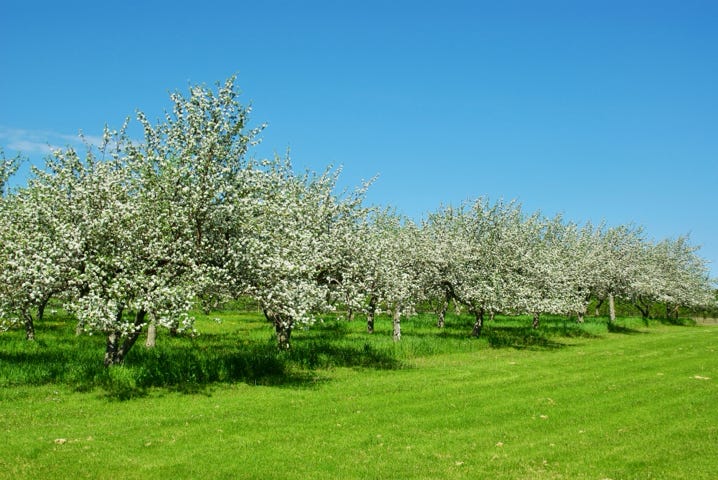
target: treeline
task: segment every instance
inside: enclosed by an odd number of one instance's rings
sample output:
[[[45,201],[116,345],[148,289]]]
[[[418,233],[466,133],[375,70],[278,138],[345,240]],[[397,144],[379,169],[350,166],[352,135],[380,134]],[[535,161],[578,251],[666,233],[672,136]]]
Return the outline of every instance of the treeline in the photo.
[[[401,317],[412,314],[421,301],[436,304],[440,326],[449,303],[461,305],[476,317],[472,335],[479,336],[485,318],[498,313],[532,315],[536,327],[542,313],[576,315],[581,322],[591,299],[632,301],[647,317],[653,304],[665,304],[669,317],[682,308],[715,308],[716,300],[706,264],[686,237],[652,242],[637,227],[582,224],[523,211],[519,203],[479,199],[458,207],[442,207],[418,224],[393,212],[363,204],[368,182],[353,191],[337,192],[337,171],[295,173],[288,159],[257,160],[250,154],[264,126],[249,127],[250,108],[240,104],[233,77],[213,90],[196,85],[187,95],[171,94],[173,109],[154,125],[141,112],[136,116],[145,133],[142,142],[128,138],[127,123],[118,131],[105,130],[102,144],[80,152],[70,147],[53,151],[42,168],[34,168],[27,185],[5,194],[0,201],[0,319],[4,328],[23,325],[28,339],[34,338],[34,327],[52,298],[77,318],[77,333],[100,333],[106,336],[105,365],[120,364],[145,329],[151,340],[159,326],[176,332],[192,329],[191,309],[198,301],[206,308],[230,299],[249,297],[255,300],[274,327],[280,348],[289,348],[294,327],[313,323],[316,315],[342,307],[350,317],[359,312],[366,316],[369,333],[377,312],[391,313],[395,341],[401,338]],[[18,159],[5,160],[0,165],[0,189],[17,167]]]

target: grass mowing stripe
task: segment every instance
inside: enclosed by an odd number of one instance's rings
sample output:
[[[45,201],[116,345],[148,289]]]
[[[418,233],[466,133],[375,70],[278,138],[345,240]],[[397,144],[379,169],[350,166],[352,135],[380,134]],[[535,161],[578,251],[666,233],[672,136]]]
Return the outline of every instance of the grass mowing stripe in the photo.
[[[547,339],[524,329],[514,318],[494,324],[502,335],[477,341],[466,339],[462,324],[437,338],[428,318],[415,322],[398,347],[385,336],[362,336],[359,325],[327,325],[296,333],[298,354],[314,349],[314,368],[288,357],[284,368],[301,381],[262,386],[250,382],[212,384],[192,394],[157,388],[124,402],[108,399],[100,389],[79,393],[66,385],[41,382],[36,386],[6,385],[0,392],[0,428],[6,440],[0,454],[0,478],[46,478],[52,476],[147,478],[413,478],[529,478],[546,479],[715,478],[718,456],[715,408],[717,370],[715,359],[718,327],[641,326],[627,319],[623,333],[608,333],[597,324],[587,325],[592,335],[550,335]],[[242,338],[242,346],[262,354],[268,331],[253,323],[245,329],[228,317],[225,324],[213,326],[218,337],[197,338],[195,346],[212,345],[207,351],[216,352],[225,330],[231,341]],[[125,372],[132,376],[149,356],[141,349]],[[568,332],[560,323],[545,325],[547,332]],[[392,357],[400,359],[404,366],[385,362]],[[375,369],[368,358],[380,361]]]

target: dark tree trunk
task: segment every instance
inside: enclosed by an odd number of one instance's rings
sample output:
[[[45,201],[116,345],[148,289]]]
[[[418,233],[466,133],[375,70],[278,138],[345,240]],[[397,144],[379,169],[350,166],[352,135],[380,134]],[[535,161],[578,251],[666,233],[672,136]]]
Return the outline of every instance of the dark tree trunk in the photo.
[[[448,309],[450,297],[448,293],[442,302],[442,303],[438,312],[437,319],[437,328],[444,328],[445,324],[445,319],[446,313]]]
[[[481,308],[476,310],[472,310],[475,317],[475,320],[472,331],[471,336],[476,338],[480,337],[483,326],[484,318],[484,310],[485,309]]]
[[[532,327],[534,329],[538,329],[540,325],[540,315],[539,313],[535,313],[533,314]]]
[[[49,302],[50,298],[49,296],[48,296],[41,301],[38,306],[38,310],[37,319],[38,322],[42,322],[42,321],[44,317],[44,312],[48,302]]]
[[[355,315],[355,311],[351,308],[349,308],[347,314],[347,321],[352,322],[354,321]]]
[[[374,322],[376,313],[377,301],[375,295],[370,298],[367,315],[367,331],[370,335],[374,333]]]
[[[436,321],[436,326],[443,329],[446,324],[446,312],[449,308],[449,304],[453,296],[450,289],[447,288],[440,306]]]
[[[594,312],[596,317],[600,316],[600,308],[602,305],[605,299],[605,297],[599,300],[595,307],[595,311]]]
[[[577,313],[577,323],[582,324],[584,323],[585,312],[586,311],[582,310],[578,312]]]
[[[289,350],[291,347],[291,338],[292,328],[291,324],[284,320],[275,320],[274,327],[275,325],[275,331],[279,348],[283,350]]]
[[[135,316],[134,329],[132,333],[125,339],[119,352],[119,363],[122,363],[128,352],[133,347],[140,335],[145,322],[146,315],[146,311],[141,309],[137,312]]]
[[[375,313],[371,311],[369,311],[367,315],[367,331],[370,335],[374,333],[374,321]]]
[[[642,320],[647,321],[650,317],[650,302],[645,301],[640,295],[634,304],[640,312],[642,316]]]
[[[27,311],[23,311],[22,316],[24,323],[25,330],[26,340],[31,341],[35,341],[35,332],[34,321],[32,315]]]
[[[121,331],[117,330],[111,331],[108,335],[106,345],[106,350],[103,364],[107,367],[120,364],[123,362],[126,356],[136,342],[141,333],[144,323],[146,315],[146,310],[140,310],[135,314],[134,330],[123,340]],[[116,322],[118,323],[121,321],[123,309],[120,309],[117,314]]]
[[[35,340],[35,329],[34,325],[35,321],[42,322],[44,316],[44,312],[47,305],[50,299],[50,296],[46,296],[45,298],[41,299],[37,306],[37,316],[34,320],[29,310],[23,310],[21,314],[24,322],[25,332],[26,336],[26,340],[33,341]]]
[[[121,336],[121,332],[116,330],[109,333],[107,337],[106,348],[104,359],[105,368],[119,363],[118,358],[119,343]]]
[[[289,316],[281,314],[264,309],[265,316],[274,326],[278,347],[281,350],[289,350],[291,347],[291,336],[293,324],[293,319]]]
[[[401,311],[399,307],[395,307],[392,320],[393,330],[392,338],[394,342],[400,341],[401,337],[401,326],[400,321],[401,315]]]

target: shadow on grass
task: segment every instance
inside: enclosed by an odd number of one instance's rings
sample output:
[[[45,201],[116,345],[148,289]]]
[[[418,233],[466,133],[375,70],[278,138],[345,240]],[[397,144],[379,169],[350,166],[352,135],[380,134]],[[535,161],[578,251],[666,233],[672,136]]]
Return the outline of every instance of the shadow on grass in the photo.
[[[508,348],[538,350],[557,350],[568,346],[552,339],[539,329],[534,329],[530,326],[523,327],[509,326],[500,326],[492,325],[485,329],[483,334],[492,348]]]
[[[291,350],[285,353],[291,357],[293,363],[309,369],[341,367],[361,368],[387,370],[402,368],[402,362],[395,358],[391,352],[381,350],[367,341],[360,343],[355,340],[341,340],[345,337],[334,337],[343,341],[337,342],[332,342],[320,335],[304,339],[295,339]]]
[[[661,318],[656,320],[665,325],[684,326],[697,326],[698,322],[694,319],[690,318]]]
[[[608,322],[606,325],[609,333],[615,333],[631,335],[642,334],[647,333],[639,330],[638,330],[612,322]]]
[[[318,331],[319,335],[294,338],[292,350],[279,351],[274,339],[242,339],[230,334],[203,334],[196,338],[160,336],[156,347],[147,349],[139,341],[129,353],[123,365],[107,368],[103,367],[104,339],[100,336],[75,336],[68,331],[49,326],[38,330],[38,341],[26,342],[19,332],[12,332],[0,346],[0,386],[62,384],[69,385],[79,391],[93,391],[99,387],[108,398],[124,400],[146,395],[152,387],[187,393],[206,393],[217,383],[245,383],[251,385],[312,388],[322,381],[316,370],[341,366],[363,368],[393,369],[402,367],[390,351],[383,351],[369,343],[346,340],[341,325]]]
[[[507,348],[545,350],[553,350],[566,347],[566,343],[561,343],[558,339],[565,338],[581,338],[592,339],[601,338],[596,334],[591,332],[589,324],[580,324],[573,320],[561,318],[542,318],[539,329],[533,329],[531,317],[497,317],[496,319],[485,321],[481,337],[487,340],[491,348]],[[431,331],[424,331],[411,334],[422,336],[434,336],[439,338],[456,339],[465,339],[470,336],[473,326],[473,318],[462,317],[452,321],[448,320],[444,328]]]

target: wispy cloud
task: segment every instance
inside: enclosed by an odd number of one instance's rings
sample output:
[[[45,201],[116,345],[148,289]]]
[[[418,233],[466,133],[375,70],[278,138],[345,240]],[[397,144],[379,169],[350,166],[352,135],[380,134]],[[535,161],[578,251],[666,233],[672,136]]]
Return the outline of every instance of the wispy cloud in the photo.
[[[61,133],[47,130],[34,130],[11,128],[0,126],[0,144],[5,150],[18,152],[28,155],[33,155],[40,154],[45,155],[50,153],[55,149],[67,147],[79,148],[86,144],[93,146],[101,145],[103,137],[99,136]]]

